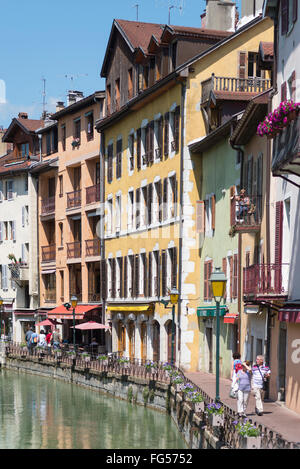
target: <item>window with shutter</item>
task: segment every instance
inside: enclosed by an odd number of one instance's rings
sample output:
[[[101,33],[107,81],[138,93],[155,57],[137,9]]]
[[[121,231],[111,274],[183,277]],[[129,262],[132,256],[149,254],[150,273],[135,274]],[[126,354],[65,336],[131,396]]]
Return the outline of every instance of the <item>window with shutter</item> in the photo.
[[[136,228],[139,228],[140,226],[140,216],[141,218],[140,211],[140,189],[136,189]]]
[[[283,35],[287,34],[289,27],[289,0],[281,0],[281,34]]]
[[[118,268],[119,272],[118,279],[118,289],[117,296],[119,296],[119,298],[123,298],[124,297],[123,290],[123,258],[121,257],[122,258],[118,258],[117,263],[118,261]]]
[[[171,258],[171,288],[177,288],[177,248],[175,247],[170,250]]]
[[[153,164],[154,160],[154,121],[151,121],[149,125],[149,138],[148,157],[148,162],[149,164]]]
[[[235,299],[236,299],[238,295],[238,255],[236,254],[234,254],[233,263],[233,281],[232,298]]]
[[[215,221],[216,217],[215,216],[216,202],[215,195],[212,195],[211,200],[211,226],[212,230],[215,230]]]
[[[134,270],[134,296],[137,297],[139,296],[140,292],[140,262],[139,255],[135,255]]]
[[[246,79],[247,75],[246,71],[247,69],[247,53],[243,51],[239,51],[238,54],[239,54],[238,67],[238,77],[243,80]],[[240,91],[243,91],[245,87],[245,83],[241,81],[240,86]]]
[[[283,226],[283,201],[277,201],[276,204],[275,232],[275,292],[281,292],[282,280],[281,270],[282,266],[282,248]]]
[[[110,260],[111,264],[111,297],[114,298],[116,297],[116,259],[112,259]]]
[[[126,257],[124,257],[123,262],[124,266],[124,270],[123,293],[123,297],[126,298],[128,297],[128,258]]]
[[[179,151],[180,133],[180,106],[177,106],[175,110],[174,117],[174,133],[175,151],[177,152]]]
[[[158,159],[162,160],[163,156],[163,117],[161,116],[157,123],[157,143],[158,147],[157,147],[155,156],[157,160]]]
[[[163,209],[162,192],[162,183],[160,180],[157,184],[157,193],[158,199],[157,197],[158,203],[158,214],[159,222],[162,222],[163,214]]]
[[[116,165],[116,176],[118,179],[121,178],[122,174],[122,140],[118,140],[117,142],[117,146]]]
[[[164,119],[164,154],[165,158],[167,158],[169,154],[169,113],[166,113]]]
[[[285,101],[287,98],[287,84],[285,81],[281,86],[281,101]]]
[[[153,287],[152,268],[152,255],[151,251],[148,255],[148,297],[152,297],[153,295]]]
[[[204,262],[204,300],[206,301],[210,301],[212,298],[211,288],[210,283],[210,279],[212,271],[212,262],[211,260],[209,261]]]
[[[142,261],[143,279],[143,293],[144,297],[147,297],[148,291],[148,270],[147,266],[148,262],[147,261],[147,257],[145,253],[144,252],[141,256]]]
[[[147,208],[147,225],[151,225],[152,221],[152,213],[153,195],[153,186],[154,185],[150,184],[148,186]]]
[[[232,302],[233,294],[233,260],[232,256],[229,256],[228,259],[229,263],[230,275],[230,298]]]
[[[168,217],[168,178],[165,178],[163,182],[163,220],[166,220]]]
[[[156,274],[154,278],[154,296],[160,297],[160,291],[161,293],[160,286],[161,268],[160,259],[160,255],[159,251],[155,251],[154,253],[155,265],[155,272]]]
[[[167,254],[165,250],[163,250],[161,254],[161,277],[162,295],[163,297],[167,295]]]
[[[112,144],[108,146],[108,151],[107,170],[107,179],[108,183],[111,183],[113,179],[113,144]]]
[[[141,168],[141,129],[137,129],[137,169],[140,170]]]

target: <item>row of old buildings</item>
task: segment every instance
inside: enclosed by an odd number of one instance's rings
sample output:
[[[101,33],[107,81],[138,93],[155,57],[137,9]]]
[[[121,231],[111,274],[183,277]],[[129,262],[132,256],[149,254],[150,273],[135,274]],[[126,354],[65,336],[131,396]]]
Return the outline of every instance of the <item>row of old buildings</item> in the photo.
[[[13,120],[2,140],[13,145],[13,150],[0,159],[0,186],[1,192],[0,231],[1,293],[6,326],[12,330],[14,340],[22,341],[28,325],[46,318],[56,320],[65,339],[71,339],[72,312],[63,307],[73,294],[77,296],[76,321],[93,319],[111,325],[110,331],[97,335],[103,350],[120,353],[131,358],[170,361],[172,354],[172,330],[175,334],[175,363],[186,370],[215,372],[216,312],[209,281],[212,271],[220,266],[227,276],[226,292],[221,308],[221,376],[230,377],[232,353],[239,350],[244,359],[254,361],[257,354],[264,354],[272,369],[268,395],[300,413],[299,388],[300,308],[297,296],[299,244],[297,225],[298,191],[299,119],[290,120],[273,139],[257,135],[258,124],[284,100],[299,100],[296,83],[299,47],[299,25],[296,1],[242,1],[242,14],[238,23],[234,3],[209,0],[199,28],[114,20],[101,71],[106,90],[84,97],[80,92],[70,92],[67,105],[58,102],[56,112],[40,121],[30,119],[23,113]],[[169,299],[170,289],[178,288],[179,297],[174,324]],[[246,210],[239,198],[242,188],[248,201]]]

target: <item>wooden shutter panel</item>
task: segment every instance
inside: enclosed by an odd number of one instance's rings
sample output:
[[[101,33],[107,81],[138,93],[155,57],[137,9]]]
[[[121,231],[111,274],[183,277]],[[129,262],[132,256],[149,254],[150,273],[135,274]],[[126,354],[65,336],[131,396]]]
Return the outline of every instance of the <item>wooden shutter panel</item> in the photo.
[[[116,297],[116,259],[112,259],[111,262],[111,297],[114,298]]]
[[[177,288],[177,249],[175,246],[172,250],[172,273],[171,284],[171,288]]]
[[[0,202],[3,202],[3,181],[0,181]]]
[[[166,113],[164,119],[164,156],[167,158],[169,154],[169,113]]]
[[[298,15],[298,0],[293,0],[293,12],[292,19],[294,23],[297,21]]]
[[[160,150],[160,158],[162,161],[163,157],[163,117],[161,116],[158,122],[158,147]]]
[[[119,284],[120,288],[119,294],[120,298],[122,298],[124,297],[124,293],[123,276],[123,258],[119,258],[119,270],[120,280]]]
[[[103,299],[106,299],[107,297],[107,283],[106,260],[101,260],[101,286],[100,284],[101,290],[101,295]]]
[[[125,256],[123,260],[124,268],[124,274],[123,279],[124,277],[123,286],[123,297],[126,298],[128,297],[128,258],[126,257]]]
[[[3,240],[4,234],[4,222],[0,222],[0,242],[4,241]]]
[[[159,298],[161,291],[160,285],[161,281],[161,258],[160,254],[157,250],[155,253],[157,272],[156,270],[157,275],[156,282],[156,294]]]
[[[141,129],[137,129],[137,169],[140,170],[141,168]]]
[[[276,292],[280,292],[282,283],[281,279],[282,257],[282,248],[283,226],[283,201],[276,202],[275,234],[275,288]]]
[[[153,193],[153,188],[152,184],[150,184],[148,185],[147,196],[148,194],[147,201],[147,224],[150,225],[152,221],[152,211]]]
[[[235,186],[231,186],[230,191],[230,222],[231,226],[232,226],[236,224],[236,207],[235,190]]]
[[[223,274],[224,272],[226,279],[227,277],[227,259],[226,257],[222,259],[222,266]],[[225,287],[225,292],[224,296],[225,300],[227,296],[226,294],[226,290],[227,291]]]
[[[239,51],[238,54],[239,54],[238,65],[238,77],[242,79],[245,79],[247,75],[246,71],[247,69],[247,53],[245,52]]]
[[[163,182],[163,220],[165,220],[167,219],[168,207],[168,178],[165,178]]]
[[[206,261],[204,264],[204,300],[208,300],[208,264]]]
[[[216,204],[215,195],[212,195],[211,201],[211,205],[212,221],[212,230],[215,230],[215,221],[216,219],[215,214],[215,210]]]
[[[287,34],[289,26],[289,0],[281,0],[281,34],[283,35]]]
[[[287,98],[287,84],[285,81],[281,86],[281,101],[285,101]]]
[[[233,265],[233,298],[237,298],[238,294],[237,288],[238,286],[238,255],[236,254],[234,254]]]
[[[16,241],[16,221],[12,221],[12,237],[13,241]]]
[[[135,255],[134,270],[134,287],[135,295],[133,296],[138,297],[139,295],[139,284],[140,280],[139,269],[139,255]]]
[[[199,233],[204,233],[205,231],[205,202],[203,201],[197,201],[196,204],[196,232]]]
[[[108,158],[107,175],[107,179],[108,183],[111,183],[113,178],[113,146],[112,144],[108,146]]]
[[[148,256],[148,297],[152,297],[152,287],[153,283],[152,272],[152,253],[150,252]]]
[[[159,214],[159,222],[162,222],[162,190],[162,183],[160,180],[157,185],[158,192],[158,196]]]
[[[231,255],[229,258],[230,275],[230,297],[232,300],[233,296],[233,259]]]
[[[296,72],[295,69],[292,73],[291,80],[291,100],[295,102],[296,100]]]
[[[118,140],[117,143],[117,150],[116,167],[116,176],[117,178],[121,178],[122,174],[122,140]]]
[[[144,275],[143,282],[143,291],[144,297],[147,297],[148,289],[147,290],[148,284],[148,268],[147,264],[148,264],[147,260],[147,256],[145,253],[142,255],[143,263],[143,271]]]
[[[136,189],[136,228],[139,228],[140,226],[140,189]]]
[[[174,217],[177,217],[178,213],[178,184],[177,177],[175,174],[174,181]]]
[[[154,160],[154,121],[151,121],[149,125],[149,139],[148,156],[148,160],[149,164],[153,164]]]
[[[175,110],[174,117],[174,135],[175,147],[175,151],[177,152],[179,151],[180,133],[180,106],[177,106]]]
[[[161,276],[162,292],[162,296],[166,296],[167,294],[167,254],[165,250],[162,250],[161,257]]]

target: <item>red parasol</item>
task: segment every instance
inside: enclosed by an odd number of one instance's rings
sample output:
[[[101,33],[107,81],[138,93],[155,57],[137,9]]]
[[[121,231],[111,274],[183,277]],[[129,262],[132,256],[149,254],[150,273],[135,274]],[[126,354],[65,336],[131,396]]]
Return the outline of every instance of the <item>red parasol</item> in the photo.
[[[80,324],[75,326],[76,329],[83,330],[87,330],[104,329],[109,329],[109,326],[104,325],[93,321],[88,321],[88,322]],[[74,327],[72,326],[71,326],[72,328]]]

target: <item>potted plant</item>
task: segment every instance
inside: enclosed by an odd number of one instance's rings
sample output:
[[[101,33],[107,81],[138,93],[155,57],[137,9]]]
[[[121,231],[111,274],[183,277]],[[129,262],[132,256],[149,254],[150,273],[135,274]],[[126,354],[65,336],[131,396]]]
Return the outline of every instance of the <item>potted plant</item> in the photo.
[[[124,357],[122,357],[118,359],[118,363],[125,368],[129,368],[129,363],[130,365],[129,359]]]
[[[217,402],[218,403],[212,403],[207,405],[206,409],[208,416],[208,420],[209,422],[212,427],[219,427],[224,425],[224,408],[221,404]]]
[[[162,366],[163,369],[165,373],[167,378],[171,377],[170,376],[171,371],[172,373],[172,366],[168,363],[164,363]]]
[[[247,449],[261,449],[261,431],[253,424],[247,419],[242,422],[234,421],[235,428],[241,438],[242,448]]]
[[[76,352],[74,350],[70,350],[66,352],[68,353],[67,354],[70,359],[76,359]]]
[[[186,399],[187,399],[188,394],[193,392],[195,390],[193,385],[191,383],[187,383],[185,384],[184,384],[182,388],[183,398]]]
[[[60,349],[56,349],[55,352],[56,358],[61,358],[62,356],[62,351]]]
[[[189,392],[187,395],[187,399],[188,401],[193,403],[193,406],[194,412],[198,413],[199,412],[204,411],[204,401],[203,397],[201,393],[196,391],[192,391],[194,392]]]
[[[183,388],[184,384],[184,381],[182,377],[178,374],[178,376],[172,377],[172,384],[176,386],[175,387],[176,392],[181,392]]]
[[[97,359],[103,366],[107,366],[108,364],[108,356],[106,355],[99,355],[97,358]]]
[[[81,356],[86,363],[90,362],[91,357],[90,356],[87,352],[83,352],[81,355]]]
[[[21,357],[25,357],[26,355],[27,348],[27,344],[26,343],[22,343],[20,344],[21,352]]]
[[[72,145],[73,149],[77,147],[79,147],[80,143],[80,139],[79,138],[75,138],[72,142]]]
[[[152,361],[148,361],[147,363],[146,361],[145,367],[148,372],[155,373],[155,372],[157,369],[157,365],[156,363]]]

